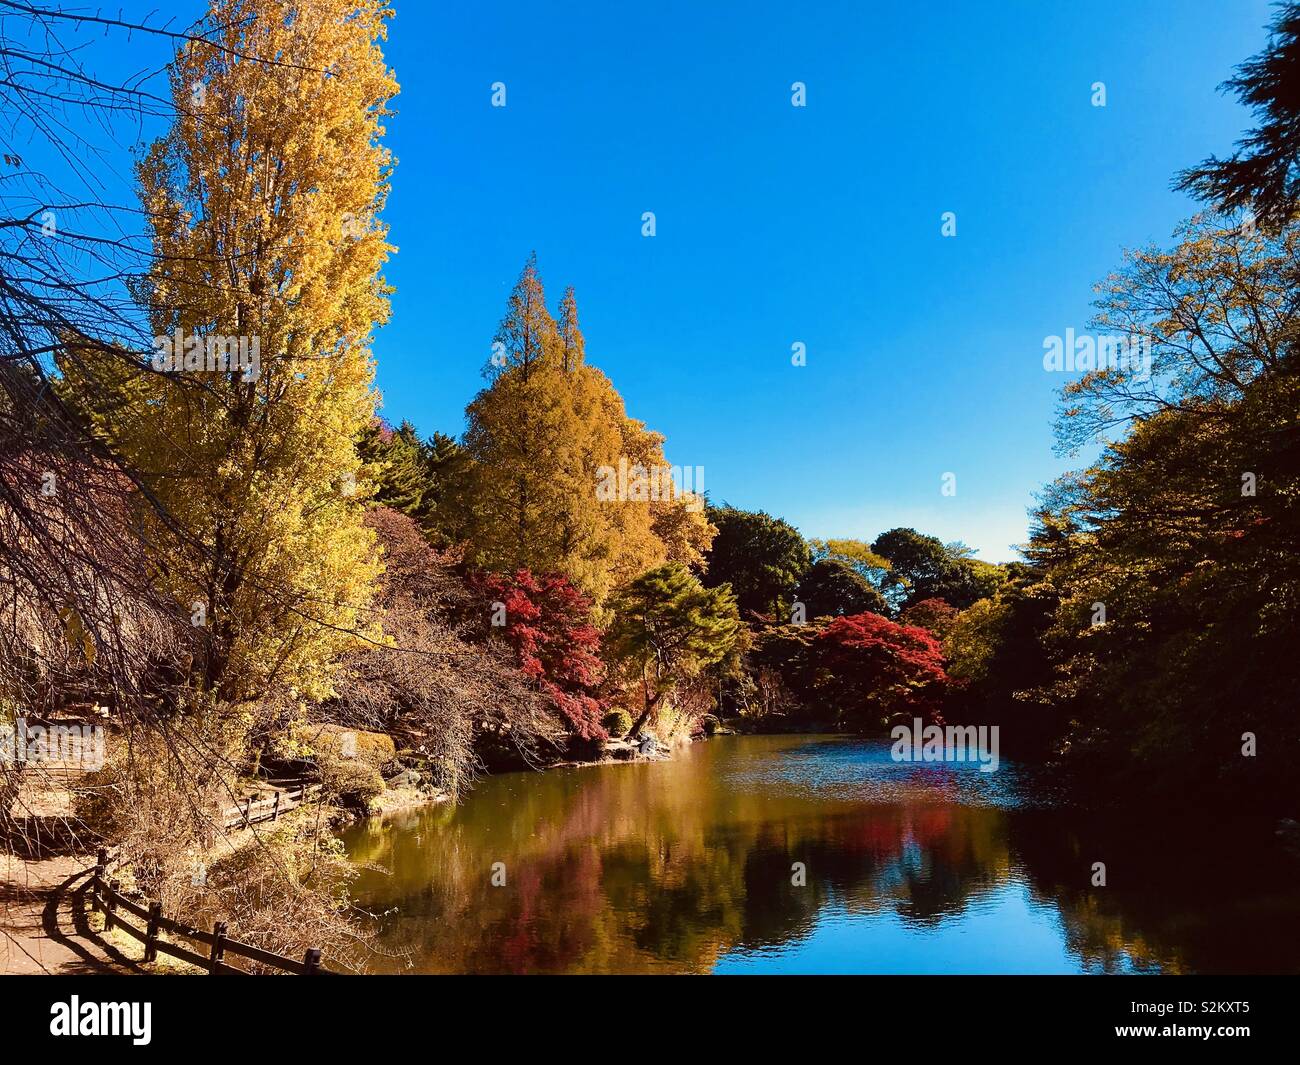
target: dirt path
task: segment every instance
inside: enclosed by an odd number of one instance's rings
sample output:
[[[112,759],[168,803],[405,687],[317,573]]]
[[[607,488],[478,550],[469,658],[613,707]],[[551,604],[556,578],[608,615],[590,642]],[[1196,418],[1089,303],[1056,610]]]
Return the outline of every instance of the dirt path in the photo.
[[[86,871],[94,862],[93,857],[57,857],[33,862],[10,856],[0,856],[0,974],[106,974],[139,971],[129,960],[93,936],[87,936],[90,910]]]

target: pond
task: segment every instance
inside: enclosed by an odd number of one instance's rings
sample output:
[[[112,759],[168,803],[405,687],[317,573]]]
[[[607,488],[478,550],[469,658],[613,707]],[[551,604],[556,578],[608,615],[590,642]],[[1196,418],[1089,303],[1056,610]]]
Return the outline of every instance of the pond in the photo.
[[[1104,819],[1031,803],[1026,778],[1011,762],[985,774],[975,765],[895,764],[887,742],[810,736],[734,737],[695,744],[665,761],[495,775],[481,780],[462,805],[425,807],[355,824],[343,837],[350,856],[362,867],[354,892],[380,918],[371,971],[461,973],[1184,973],[1300,972],[1300,863],[1277,846],[1268,821],[1136,815]],[[1096,862],[1105,864],[1106,886],[1092,886]]]

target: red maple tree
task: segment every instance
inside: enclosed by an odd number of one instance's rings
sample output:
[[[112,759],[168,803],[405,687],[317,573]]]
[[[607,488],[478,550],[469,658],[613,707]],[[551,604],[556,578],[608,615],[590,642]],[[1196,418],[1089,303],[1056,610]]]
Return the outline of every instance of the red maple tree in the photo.
[[[605,705],[596,693],[605,673],[600,654],[600,632],[590,621],[591,600],[561,574],[535,575],[525,567],[512,574],[482,574],[473,579],[473,586],[490,601],[504,605],[504,637],[513,648],[523,673],[533,678],[550,697],[563,720],[582,739],[605,739],[608,733],[600,724]]]
[[[812,651],[819,691],[847,719],[869,728],[899,716],[937,716],[949,679],[944,669],[941,645],[932,633],[918,626],[899,624],[872,612],[836,618],[814,637]]]

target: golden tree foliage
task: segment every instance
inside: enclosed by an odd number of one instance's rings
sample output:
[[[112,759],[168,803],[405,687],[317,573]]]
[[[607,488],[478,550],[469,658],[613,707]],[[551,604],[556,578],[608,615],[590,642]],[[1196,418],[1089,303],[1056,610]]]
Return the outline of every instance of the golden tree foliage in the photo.
[[[255,371],[214,372],[210,366],[143,374],[125,405],[98,409],[97,423],[180,527],[152,529],[165,589],[206,625],[206,655],[195,680],[221,699],[248,700],[277,682],[315,698],[329,693],[329,663],[368,627],[366,608],[379,565],[372,533],[364,526],[354,439],[375,414],[371,330],[388,318],[388,290],[379,272],[390,251],[386,228],[376,217],[385,200],[392,160],[380,141],[387,102],[398,90],[380,50],[389,11],[378,0],[211,0],[207,23],[218,48],[191,42],[176,57],[170,86],[178,115],[168,135],[154,143],[137,168],[142,200],[150,221],[156,261],[145,292],[156,337],[239,338],[259,354]]]
[[[598,498],[599,471],[626,468],[667,470],[662,437],[628,416],[622,399],[604,374],[587,363],[573,290],[565,292],[558,324],[547,309],[534,258],[529,260],[510,298],[487,373],[491,383],[469,405],[465,444],[472,461],[467,507],[470,560],[487,568],[565,573],[600,603],[615,587],[663,561],[700,562],[714,531],[704,517],[702,500],[676,488],[664,474],[657,498]]]

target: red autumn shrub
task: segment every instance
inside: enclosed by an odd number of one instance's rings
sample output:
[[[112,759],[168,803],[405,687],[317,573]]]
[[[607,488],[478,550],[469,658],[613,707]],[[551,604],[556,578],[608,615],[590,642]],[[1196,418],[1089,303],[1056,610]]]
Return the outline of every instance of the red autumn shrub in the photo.
[[[865,729],[878,727],[899,716],[936,716],[948,682],[940,643],[931,632],[916,626],[899,624],[872,612],[833,619],[811,642],[817,689],[849,726]]]
[[[504,606],[504,627],[499,630],[514,650],[523,673],[533,678],[552,700],[557,711],[573,732],[584,739],[605,739],[607,734],[600,721],[606,708],[595,692],[602,681],[604,668],[600,655],[600,633],[590,621],[591,600],[561,574],[534,575],[524,567],[512,574],[487,574],[476,577],[472,585],[490,602]]]

